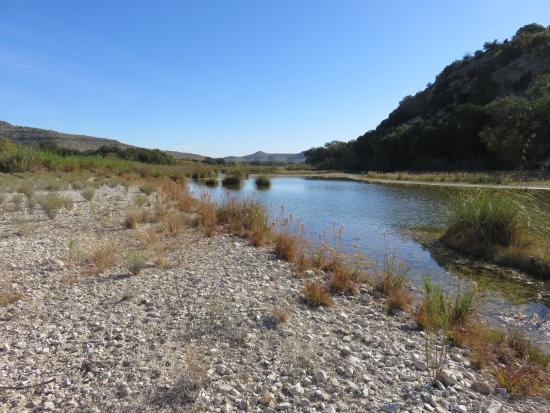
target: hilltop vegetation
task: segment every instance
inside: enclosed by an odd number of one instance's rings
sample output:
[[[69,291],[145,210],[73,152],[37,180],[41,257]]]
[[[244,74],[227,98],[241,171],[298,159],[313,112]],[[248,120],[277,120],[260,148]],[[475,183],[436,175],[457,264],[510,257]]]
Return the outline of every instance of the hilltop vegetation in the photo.
[[[320,168],[350,170],[435,170],[512,169],[517,168],[550,170],[550,29],[537,24],[530,24],[519,29],[511,40],[486,42],[482,49],[449,64],[436,78],[435,82],[413,96],[406,96],[395,110],[373,130],[349,142],[332,141],[323,146],[306,151],[306,162]]]

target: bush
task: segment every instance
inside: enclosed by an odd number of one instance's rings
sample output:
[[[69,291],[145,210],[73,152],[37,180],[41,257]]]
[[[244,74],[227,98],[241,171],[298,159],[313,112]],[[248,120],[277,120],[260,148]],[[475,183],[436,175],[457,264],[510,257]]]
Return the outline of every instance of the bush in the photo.
[[[256,178],[255,183],[256,187],[260,189],[266,189],[270,187],[271,183],[270,178],[264,175],[261,175]]]
[[[242,178],[240,176],[234,175],[231,175],[224,177],[222,181],[222,186],[232,188],[236,188],[240,187]]]
[[[125,256],[126,265],[130,273],[134,275],[138,275],[147,266],[145,256],[139,251],[128,251]]]
[[[213,188],[217,186],[218,184],[218,183],[217,179],[213,178],[209,178],[205,181],[205,185],[208,187]]]

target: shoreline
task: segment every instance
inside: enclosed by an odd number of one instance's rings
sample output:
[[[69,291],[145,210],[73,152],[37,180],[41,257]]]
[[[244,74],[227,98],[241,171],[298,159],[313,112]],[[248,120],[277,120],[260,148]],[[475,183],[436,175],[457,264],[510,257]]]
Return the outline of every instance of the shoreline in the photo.
[[[309,179],[330,180],[352,181],[357,182],[379,184],[404,185],[409,186],[428,186],[458,188],[476,188],[499,189],[522,190],[550,191],[550,182],[546,184],[509,184],[505,185],[489,184],[476,184],[457,182],[436,182],[424,181],[402,180],[397,180],[374,178],[370,178],[365,175],[346,173],[312,173],[310,174],[301,172],[296,174],[290,173],[273,173],[268,175],[275,176],[298,177]]]
[[[169,245],[163,266],[148,256],[139,274],[131,275],[127,262],[120,262],[93,275],[86,273],[85,261],[73,260],[79,249],[115,244],[124,252],[139,248],[141,237],[153,224],[143,224],[134,230],[124,225],[124,212],[141,194],[134,188],[100,186],[92,203],[83,199],[80,191],[64,190],[59,193],[74,200],[72,209],[63,209],[51,220],[38,208],[0,214],[0,261],[5,269],[2,279],[23,295],[20,300],[0,308],[0,327],[4,332],[0,346],[0,404],[14,411],[77,411],[87,408],[103,411],[256,411],[350,412],[415,410],[464,411],[499,411],[503,408],[523,413],[550,408],[549,402],[539,397],[515,399],[498,387],[489,372],[472,369],[467,350],[452,347],[442,384],[431,386],[423,355],[424,336],[407,313],[389,317],[384,310],[385,299],[363,284],[358,295],[336,295],[334,308],[312,309],[302,301],[303,285],[317,276],[298,277],[291,264],[275,258],[271,248],[255,248],[239,237],[222,234],[209,238],[190,228],[160,240]],[[24,232],[20,227],[23,216],[32,219],[33,226]],[[109,207],[107,222],[103,221],[102,209]],[[154,193],[146,201],[153,205]]]

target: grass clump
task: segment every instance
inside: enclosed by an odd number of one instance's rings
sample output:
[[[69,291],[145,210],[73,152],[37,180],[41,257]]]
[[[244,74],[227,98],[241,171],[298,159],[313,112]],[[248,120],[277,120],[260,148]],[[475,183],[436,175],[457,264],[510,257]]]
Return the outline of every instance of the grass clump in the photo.
[[[146,258],[141,252],[136,250],[131,250],[133,251],[128,251],[125,255],[125,262],[129,272],[133,275],[139,275],[140,272],[147,267]]]
[[[48,218],[53,220],[57,215],[60,209],[64,208],[67,210],[71,210],[74,204],[72,198],[64,197],[54,193],[50,193],[42,196],[37,199],[38,203],[42,208],[44,212]]]
[[[271,182],[270,178],[264,175],[259,175],[255,180],[255,184],[258,189],[267,189],[271,186]]]
[[[386,255],[384,259],[384,264],[382,272],[377,275],[374,280],[374,288],[380,293],[387,297],[386,308],[387,311],[397,310],[402,311],[409,307],[412,302],[412,299],[408,291],[409,271],[407,267],[402,262],[397,260],[391,255]]]
[[[311,261],[309,255],[309,245],[306,240],[304,226],[300,224],[295,225],[292,216],[284,217],[281,211],[281,216],[276,222],[273,242],[275,255],[280,259],[294,263],[298,272],[302,272],[311,267]]]
[[[267,210],[260,202],[253,200],[239,200],[228,196],[223,202],[218,209],[217,214],[219,223],[224,226],[229,232],[242,237],[248,240],[255,246],[260,246],[264,245],[269,241],[271,234],[271,228],[269,224]]]
[[[278,323],[285,323],[289,320],[289,315],[288,311],[283,308],[279,307],[275,307],[277,308],[272,309],[271,314],[274,320]]]
[[[223,178],[222,182],[222,186],[230,188],[239,188],[241,184],[242,178],[241,176],[237,175],[228,175]]]
[[[94,188],[90,186],[81,191],[81,194],[83,198],[89,202],[90,202],[94,199],[95,195],[95,188]]]
[[[119,256],[119,249],[113,241],[106,241],[92,248],[92,249],[87,260],[90,274],[99,274],[109,269],[114,267],[118,264]]]
[[[449,217],[448,228],[441,238],[443,243],[453,249],[478,257],[520,269],[545,278],[550,277],[550,245],[547,234],[550,228],[550,219],[547,212],[538,206],[536,196],[529,194],[520,194],[515,192],[486,190],[479,189],[474,191],[464,192],[452,198],[449,204]]]
[[[199,216],[198,223],[199,227],[203,232],[206,236],[211,237],[217,234],[218,230],[218,211],[217,206],[210,196],[206,193],[202,193],[198,203],[198,208]]]
[[[304,297],[305,302],[309,305],[313,307],[328,306],[333,306],[334,302],[330,294],[327,289],[322,286],[317,282],[310,281],[306,283],[303,291]]]
[[[4,307],[8,305],[12,304],[22,299],[23,295],[22,293],[18,292],[17,292],[11,288],[1,287],[0,290],[0,307]]]

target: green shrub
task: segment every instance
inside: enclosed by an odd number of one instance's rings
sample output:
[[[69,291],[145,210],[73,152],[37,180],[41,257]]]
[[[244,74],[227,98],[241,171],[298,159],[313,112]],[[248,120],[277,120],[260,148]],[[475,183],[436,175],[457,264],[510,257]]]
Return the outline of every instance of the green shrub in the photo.
[[[217,179],[213,178],[210,178],[205,181],[205,185],[212,188],[217,186],[218,184],[218,183]]]
[[[133,250],[126,253],[125,257],[125,261],[128,269],[131,274],[135,275],[139,275],[140,272],[147,267],[145,256],[141,252],[136,250]]]
[[[231,175],[224,177],[222,181],[222,185],[225,187],[231,187],[229,188],[236,187],[240,187],[241,183],[241,177],[236,175]]]
[[[270,178],[264,175],[261,175],[257,177],[255,181],[256,187],[260,189],[266,189],[270,187],[271,183]]]

